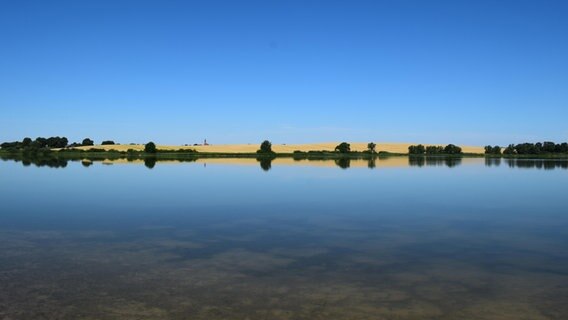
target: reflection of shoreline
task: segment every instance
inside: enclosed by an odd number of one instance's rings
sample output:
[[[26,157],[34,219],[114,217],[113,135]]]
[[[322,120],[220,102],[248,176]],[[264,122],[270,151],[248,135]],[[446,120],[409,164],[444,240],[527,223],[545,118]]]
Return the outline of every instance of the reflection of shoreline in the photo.
[[[392,168],[409,167],[408,157],[401,156],[399,157],[391,157],[381,158],[379,157],[367,159],[351,159],[347,158],[341,159],[301,159],[301,160],[289,158],[275,158],[270,161],[270,166],[303,166],[326,167],[335,167],[344,169],[353,168],[368,168],[372,169],[379,168]],[[205,163],[209,165],[252,165],[257,166],[261,163],[266,166],[267,165],[266,160],[248,159],[244,158],[238,159],[224,159],[218,158],[216,159],[197,159],[197,163]],[[471,158],[462,160],[464,163],[471,164],[479,163],[479,158]]]
[[[155,157],[147,157],[143,159],[122,158],[112,159],[87,159],[83,158],[77,159],[45,158],[24,159],[20,158],[1,158],[5,161],[11,161],[20,162],[25,166],[29,166],[33,165],[39,167],[63,168],[67,166],[69,162],[76,162],[81,163],[84,167],[88,167],[99,164],[108,165],[133,164],[140,165],[144,165],[149,168],[153,168],[160,165],[166,165],[189,163],[198,163],[203,166],[212,165],[232,165],[259,166],[264,170],[268,171],[274,166],[291,166],[336,167],[345,169],[352,168],[367,168],[371,169],[409,167],[413,165],[406,156],[398,156],[394,157],[375,157],[367,159],[310,159],[274,158],[193,158],[172,160],[170,159],[166,160]],[[479,158],[459,159],[459,158],[447,161],[474,164],[479,162]],[[438,165],[440,160],[428,160],[426,165]]]
[[[279,157],[273,158],[262,157],[258,158],[196,158],[162,159],[158,157],[102,159],[90,159],[84,158],[74,159],[50,158],[36,158],[2,157],[2,161],[10,161],[21,162],[23,166],[29,166],[57,168],[65,168],[69,162],[80,162],[85,168],[98,164],[106,165],[123,164],[129,164],[144,165],[150,169],[158,165],[174,165],[186,163],[198,163],[203,166],[212,165],[233,165],[258,166],[265,171],[269,171],[274,166],[334,167],[343,169],[358,168],[378,169],[386,168],[423,167],[437,167],[444,166],[450,168],[462,165],[476,165],[483,164],[487,167],[497,167],[504,165],[513,168],[530,168],[550,170],[555,169],[568,169],[568,160],[542,159],[520,159],[464,157],[448,157],[394,156],[390,157],[374,157],[367,159],[352,159],[348,158],[330,159],[305,159],[283,158]]]
[[[408,162],[409,166],[415,166],[419,167],[428,166],[446,166],[450,168],[457,166],[462,164],[462,158],[450,157],[434,157],[422,156],[414,157],[408,157]]]
[[[568,161],[555,160],[547,159],[504,159],[507,165],[512,168],[531,168],[549,170],[558,169],[556,168],[563,169],[568,169]]]

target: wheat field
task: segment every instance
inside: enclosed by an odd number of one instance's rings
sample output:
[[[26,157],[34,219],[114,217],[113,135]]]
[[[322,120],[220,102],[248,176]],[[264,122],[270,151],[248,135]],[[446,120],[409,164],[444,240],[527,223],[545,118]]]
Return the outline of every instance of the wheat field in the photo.
[[[166,150],[193,149],[199,152],[220,153],[255,153],[259,148],[259,143],[254,144],[225,144],[202,146],[185,146],[163,145],[157,145],[157,149]],[[291,153],[295,151],[332,151],[341,142],[327,142],[323,143],[297,144],[272,144],[273,151],[277,153]],[[407,153],[409,146],[416,143],[395,143],[375,142],[377,145],[376,152],[384,151],[394,153]],[[140,151],[144,149],[144,145],[141,144],[129,145],[98,145],[90,147],[80,147],[77,149],[84,149],[99,148],[107,150],[127,151],[129,149]],[[479,146],[461,146],[464,153],[484,153],[484,148]],[[367,148],[367,142],[350,143],[352,151],[365,151]],[[427,147],[429,144],[425,144]]]

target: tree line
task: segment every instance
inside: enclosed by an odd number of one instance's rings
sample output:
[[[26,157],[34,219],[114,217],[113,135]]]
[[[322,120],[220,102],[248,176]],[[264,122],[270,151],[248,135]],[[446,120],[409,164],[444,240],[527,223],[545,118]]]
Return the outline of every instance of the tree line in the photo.
[[[70,144],[68,138],[56,136],[47,138],[43,137],[38,137],[34,140],[28,137],[25,138],[21,141],[5,142],[0,144],[0,149],[11,150],[36,150],[45,149],[64,148],[71,147],[90,146],[94,146],[94,142],[92,139],[88,138],[83,139],[82,142],[75,142]],[[110,140],[106,140],[101,143],[103,145],[113,145],[116,143]]]
[[[462,154],[462,148],[458,146],[451,144],[445,146],[425,146],[420,144],[418,145],[412,145],[408,147],[408,153],[412,155],[425,155],[423,154],[431,155],[452,154],[450,155],[457,154]]]
[[[511,144],[505,148],[498,146],[492,146],[488,145],[483,148],[486,155],[535,155],[558,154],[568,154],[568,142],[557,143],[546,141],[545,142],[531,143]],[[56,136],[47,138],[39,137],[34,140],[28,137],[25,138],[21,141],[5,142],[0,144],[1,149],[11,151],[19,150],[28,151],[35,151],[53,149],[69,148],[85,146],[94,146],[94,141],[88,137],[79,142],[69,144],[69,140],[65,137]],[[462,148],[453,144],[449,144],[445,146],[426,146],[420,144],[408,146],[408,153],[411,155],[458,155],[463,154]],[[269,140],[264,140],[261,144],[257,154],[273,155],[272,144]],[[343,142],[335,147],[334,151],[343,154],[352,152],[350,143]],[[158,151],[154,142],[148,142],[143,150],[147,153],[157,153]],[[369,142],[365,153],[375,154],[377,146],[374,142]],[[100,145],[115,145],[116,143],[111,140],[103,140]]]
[[[352,152],[351,150],[351,146],[348,142],[343,142],[341,143],[335,147],[334,151],[336,152],[343,153],[348,153]],[[374,154],[375,152],[376,154],[376,149],[377,145],[373,142],[369,142],[367,145],[367,149],[365,152]]]
[[[534,155],[557,154],[568,154],[568,143],[557,143],[546,141],[547,142],[529,143],[511,144],[503,150],[498,146],[485,146],[485,154],[492,155],[499,155],[503,154],[508,155]]]
[[[61,137],[57,136],[55,137],[48,137],[50,138],[39,137],[34,140],[28,137],[24,138],[22,141],[6,142],[0,144],[1,149],[34,149],[57,148],[63,148],[67,147],[69,142],[66,137]]]
[[[533,155],[556,154],[568,154],[568,142],[560,143],[556,143],[547,141],[545,142],[531,143],[511,144],[503,150],[503,154],[510,155]],[[486,154],[487,152],[487,146],[486,148]]]

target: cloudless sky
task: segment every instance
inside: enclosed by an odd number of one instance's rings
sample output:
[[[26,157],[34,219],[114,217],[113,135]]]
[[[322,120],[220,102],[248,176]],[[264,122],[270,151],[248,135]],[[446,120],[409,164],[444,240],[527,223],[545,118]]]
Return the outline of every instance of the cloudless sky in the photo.
[[[271,0],[257,1],[5,1],[0,1],[0,141],[19,140],[26,136],[66,136],[73,142],[90,136],[97,142],[109,138],[121,143],[154,141],[160,144],[180,144],[200,142],[206,137],[210,143],[258,143],[266,138],[276,143],[297,143],[327,141],[377,141],[468,144],[476,145],[568,140],[568,2],[563,0],[437,1],[431,0],[315,1]]]

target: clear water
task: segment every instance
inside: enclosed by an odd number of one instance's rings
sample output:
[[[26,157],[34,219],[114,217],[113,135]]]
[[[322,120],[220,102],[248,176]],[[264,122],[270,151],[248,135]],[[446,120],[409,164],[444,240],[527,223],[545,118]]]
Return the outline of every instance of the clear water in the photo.
[[[556,161],[462,159],[458,161],[388,158],[373,162],[297,161],[277,159],[270,164],[249,160],[201,160],[189,163],[157,163],[150,169],[142,163],[84,164],[75,161],[55,169],[9,161],[0,162],[0,319],[568,319],[568,162]]]

